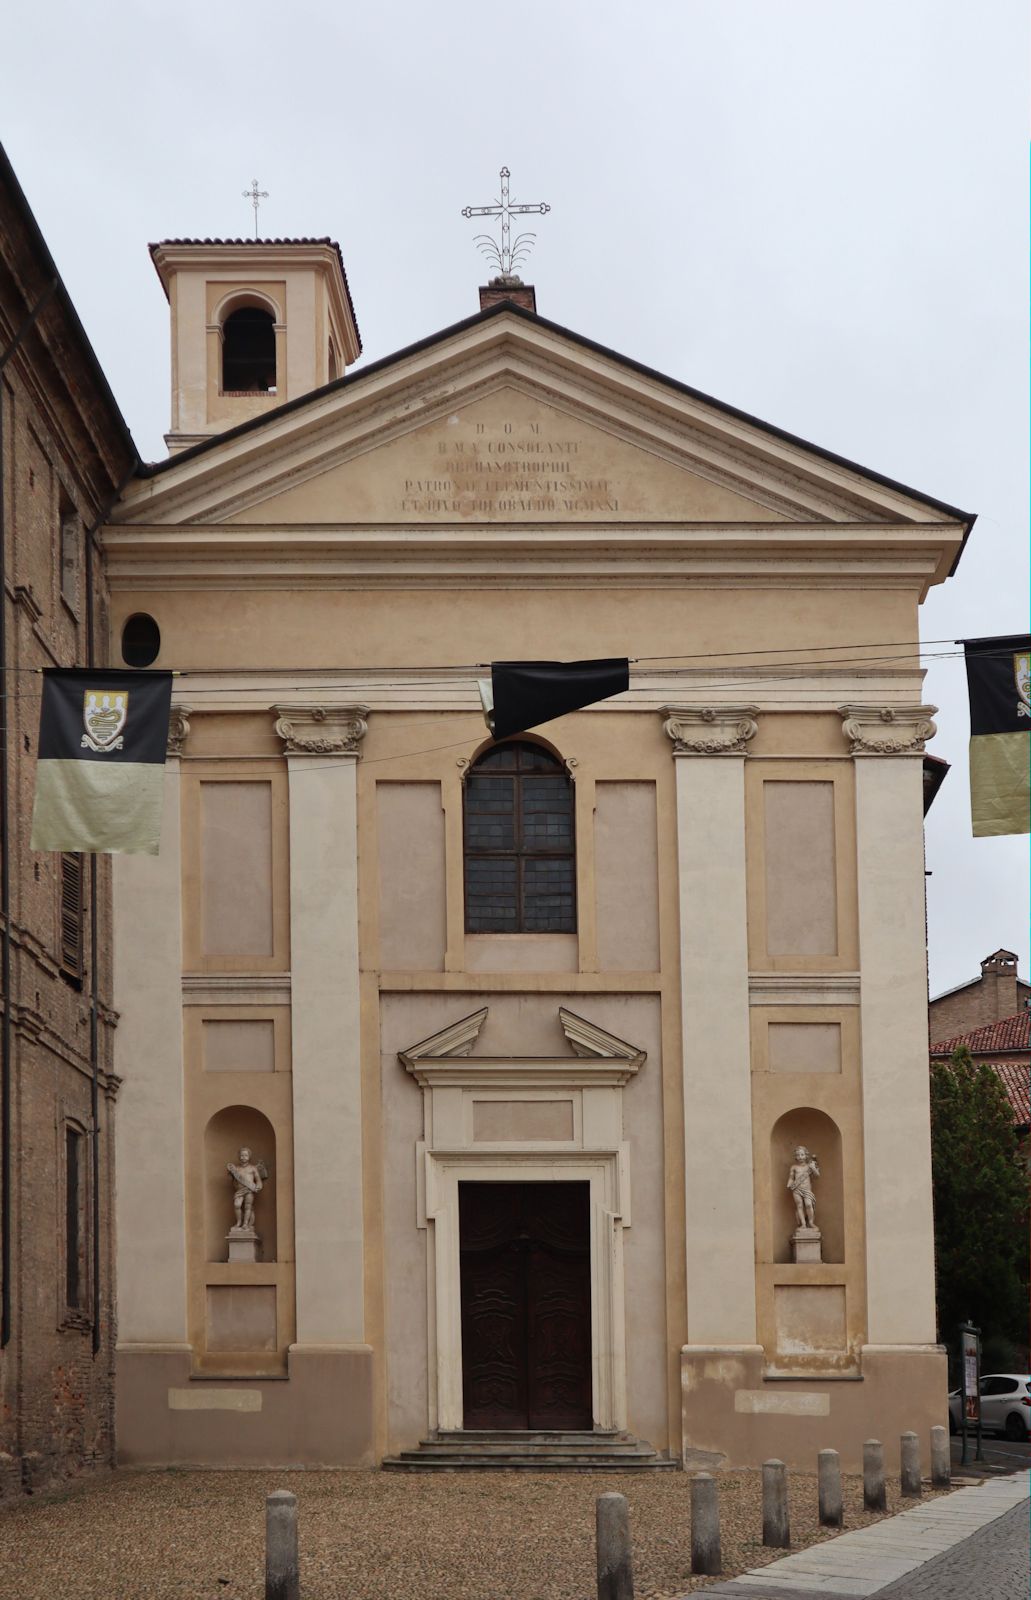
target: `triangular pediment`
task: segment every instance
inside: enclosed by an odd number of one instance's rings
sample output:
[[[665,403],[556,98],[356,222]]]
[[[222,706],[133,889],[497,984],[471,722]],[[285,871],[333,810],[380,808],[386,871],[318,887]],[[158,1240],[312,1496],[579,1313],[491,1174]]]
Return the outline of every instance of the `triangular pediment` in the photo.
[[[858,523],[942,523],[944,510],[906,491],[539,320],[507,310],[478,318],[172,460],[154,474],[133,483],[111,519],[113,523],[236,525],[245,536],[252,529],[451,527],[576,524],[616,526],[759,525]]]
[[[575,521],[745,522],[786,520],[786,513],[711,476],[703,476],[649,443],[627,439],[617,423],[588,421],[576,405],[561,405],[530,386],[509,382],[447,410],[447,414],[327,467],[282,492],[243,507],[228,519],[237,523],[270,522],[335,524],[344,521],[362,524]]]

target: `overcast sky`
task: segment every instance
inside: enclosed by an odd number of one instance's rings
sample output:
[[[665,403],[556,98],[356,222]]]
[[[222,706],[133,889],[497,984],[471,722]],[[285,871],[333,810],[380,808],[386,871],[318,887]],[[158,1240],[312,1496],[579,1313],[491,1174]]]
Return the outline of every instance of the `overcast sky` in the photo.
[[[145,248],[155,238],[252,233],[254,216],[241,191],[260,178],[263,235],[331,235],[340,241],[369,361],[471,314],[483,274],[461,206],[492,201],[501,164],[511,167],[513,200],[549,202],[531,269],[541,314],[825,447],[979,516],[958,574],[923,606],[924,640],[1024,631],[1027,626],[1027,6],[1024,0],[672,0],[518,0],[503,6],[452,0],[365,3],[167,0],[46,1],[7,12],[0,70],[0,134],[143,456],[160,458],[169,415],[168,308]],[[981,958],[1002,944],[1017,951],[1027,976],[1027,840],[970,838],[965,677],[961,660],[931,666],[924,697],[941,708],[933,751],[954,764],[927,823],[932,994],[977,974]]]

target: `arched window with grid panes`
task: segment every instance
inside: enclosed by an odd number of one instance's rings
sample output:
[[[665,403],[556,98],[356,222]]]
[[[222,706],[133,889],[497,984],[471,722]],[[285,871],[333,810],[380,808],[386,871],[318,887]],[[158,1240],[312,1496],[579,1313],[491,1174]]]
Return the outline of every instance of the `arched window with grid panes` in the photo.
[[[568,772],[557,758],[541,746],[514,739],[489,748],[474,762],[466,776],[464,814],[465,922],[468,933],[568,933],[576,931],[576,889],[573,785]]]

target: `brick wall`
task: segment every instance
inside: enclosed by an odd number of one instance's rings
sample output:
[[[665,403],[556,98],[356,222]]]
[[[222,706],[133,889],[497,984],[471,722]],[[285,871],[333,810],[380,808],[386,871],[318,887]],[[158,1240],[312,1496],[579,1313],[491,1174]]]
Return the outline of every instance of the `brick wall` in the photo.
[[[929,1036],[932,1043],[966,1033],[1016,1013],[1021,1008],[1031,992],[1031,986],[1018,979],[1016,971],[1009,972],[985,971],[977,981],[955,992],[931,1001],[929,1008]]]
[[[86,664],[86,592],[93,591],[97,640],[106,639],[106,595],[99,555],[87,552],[85,530],[96,522],[132,465],[131,443],[97,380],[93,360],[61,294],[55,294],[0,376],[6,645],[2,667],[8,727],[11,985],[2,1002],[10,1011],[11,1078],[10,1337],[0,1350],[0,1495],[34,1488],[113,1460],[113,1122],[117,1082],[112,1073],[110,862],[98,858],[98,1159],[94,1165],[91,1103],[89,873],[85,865],[82,903],[83,972],[77,976],[61,969],[61,856],[29,850],[40,693],[40,667]],[[0,160],[0,357],[53,272],[9,168]],[[94,1273],[93,1186],[99,1196],[99,1276]],[[68,1185],[69,1137],[81,1165],[78,1185]],[[65,1247],[77,1237],[79,1246],[70,1276]],[[94,1281],[99,1282],[99,1319],[94,1320]]]

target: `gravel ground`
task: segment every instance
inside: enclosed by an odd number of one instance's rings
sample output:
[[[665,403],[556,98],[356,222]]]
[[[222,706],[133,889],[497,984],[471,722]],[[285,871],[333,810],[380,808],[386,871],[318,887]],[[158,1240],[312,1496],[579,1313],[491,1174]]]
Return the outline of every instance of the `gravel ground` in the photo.
[[[263,1600],[264,1495],[273,1488],[288,1488],[298,1496],[303,1600],[594,1600],[594,1502],[598,1494],[616,1490],[627,1495],[630,1505],[637,1600],[669,1600],[714,1580],[690,1577],[689,1475],[679,1472],[592,1475],[499,1473],[403,1475],[374,1472],[166,1471],[117,1473],[0,1507],[0,1594],[7,1600],[185,1600]],[[727,1577],[785,1553],[761,1547],[759,1473],[737,1472],[719,1476],[724,1570]],[[816,1478],[795,1474],[789,1487],[793,1550],[829,1536],[816,1523]],[[878,1519],[862,1513],[861,1478],[845,1478],[845,1526],[850,1529]],[[897,1482],[888,1484],[888,1513],[900,1509]]]

